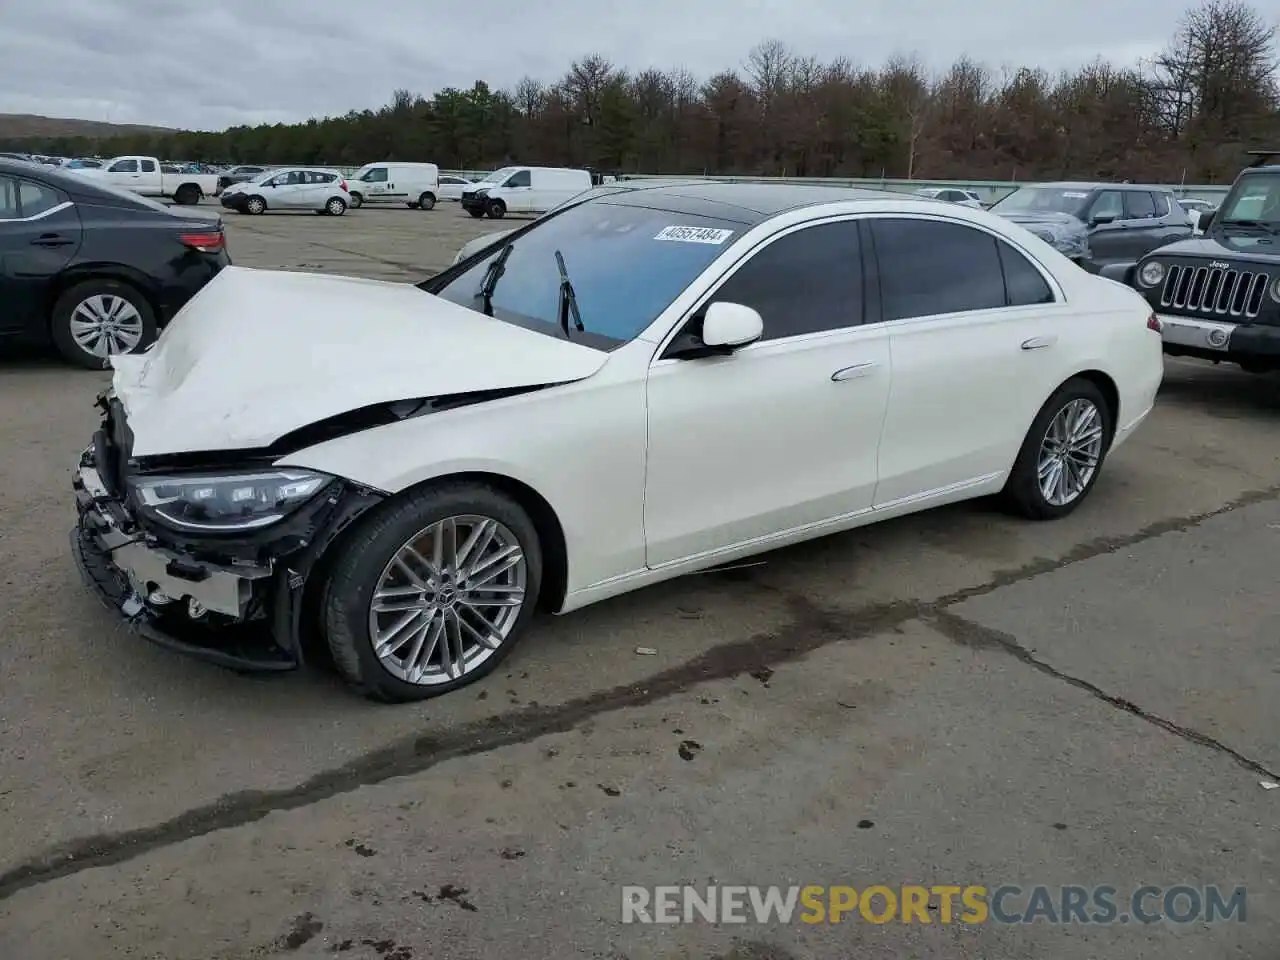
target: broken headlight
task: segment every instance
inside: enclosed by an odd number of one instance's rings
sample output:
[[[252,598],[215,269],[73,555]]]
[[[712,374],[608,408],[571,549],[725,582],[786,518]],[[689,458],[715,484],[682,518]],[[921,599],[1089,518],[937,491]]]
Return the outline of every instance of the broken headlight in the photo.
[[[135,502],[141,511],[170,527],[191,532],[216,533],[255,530],[275,523],[315,496],[334,479],[330,476],[306,470],[281,469],[216,475],[180,475],[136,477],[131,482]]]

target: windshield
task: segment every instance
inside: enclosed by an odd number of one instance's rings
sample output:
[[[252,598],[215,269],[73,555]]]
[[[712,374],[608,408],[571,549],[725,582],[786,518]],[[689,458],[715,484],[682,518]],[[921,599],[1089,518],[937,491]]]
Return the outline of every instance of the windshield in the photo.
[[[1233,223],[1262,223],[1275,229],[1280,229],[1280,174],[1251,174],[1242,178],[1224,203],[1215,223],[1228,227]]]
[[[516,168],[510,167],[505,167],[489,174],[478,182],[483,183],[499,183],[505,180],[514,172]]]
[[[990,209],[998,213],[1028,213],[1055,212],[1080,217],[1090,194],[1087,189],[1079,189],[1048,187],[1024,187],[1016,190],[993,205]]]
[[[491,304],[494,317],[556,336],[565,336],[560,326],[561,280],[556,254],[561,253],[585,332],[572,331],[568,336],[605,349],[633,340],[745,229],[741,223],[625,205],[602,198],[577,205],[545,219],[511,242],[512,249],[492,290]],[[463,306],[483,313],[481,289],[490,265],[505,248],[501,243],[488,255],[438,288],[429,280],[422,288]]]
[[[268,170],[254,176],[248,183],[250,185],[262,185],[276,176],[279,171],[275,170]]]

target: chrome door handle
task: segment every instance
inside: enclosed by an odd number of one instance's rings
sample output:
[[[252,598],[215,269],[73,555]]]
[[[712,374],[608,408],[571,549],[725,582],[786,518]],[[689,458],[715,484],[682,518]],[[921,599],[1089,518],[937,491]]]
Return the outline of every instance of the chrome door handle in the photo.
[[[840,382],[868,375],[880,365],[874,361],[869,361],[842,368],[834,372],[831,376],[832,382]]]
[[[1040,349],[1052,346],[1056,341],[1056,336],[1044,336],[1029,338],[1021,343],[1021,350],[1031,350]]]

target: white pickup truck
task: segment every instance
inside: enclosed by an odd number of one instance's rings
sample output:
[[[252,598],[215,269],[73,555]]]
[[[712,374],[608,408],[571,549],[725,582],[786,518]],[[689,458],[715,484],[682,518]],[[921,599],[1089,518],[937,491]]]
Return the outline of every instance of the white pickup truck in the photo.
[[[74,169],[75,174],[96,180],[146,196],[171,198],[176,204],[187,205],[197,204],[203,197],[212,197],[216,193],[218,176],[212,174],[165,173],[159,160],[155,157],[137,156],[119,156],[104,162],[100,168]]]

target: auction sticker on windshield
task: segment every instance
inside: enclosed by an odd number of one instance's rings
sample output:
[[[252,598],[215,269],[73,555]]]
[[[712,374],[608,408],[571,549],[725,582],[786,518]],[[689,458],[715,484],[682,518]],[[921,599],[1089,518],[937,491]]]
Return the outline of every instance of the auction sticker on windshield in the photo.
[[[721,245],[733,234],[733,230],[688,226],[672,225],[663,228],[653,239],[658,240]]]

